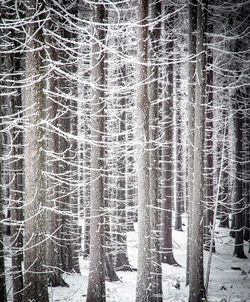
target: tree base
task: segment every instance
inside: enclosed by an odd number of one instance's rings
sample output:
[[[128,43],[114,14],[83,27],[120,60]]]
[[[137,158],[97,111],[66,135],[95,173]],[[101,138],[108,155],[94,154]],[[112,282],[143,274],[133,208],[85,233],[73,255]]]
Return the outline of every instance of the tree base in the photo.
[[[162,255],[162,263],[171,265],[181,267],[181,265],[177,263],[177,262],[174,257],[172,253],[170,255],[169,253],[166,255]]]
[[[247,259],[249,258],[245,255],[244,251],[240,251],[242,252],[234,252],[233,256],[234,256],[241,259]]]
[[[69,286],[63,279],[61,275],[62,274],[56,273],[53,273],[49,274],[49,285],[52,287],[69,287]]]
[[[131,271],[129,272],[137,271],[137,269],[133,267],[129,264],[125,264],[121,266],[118,266],[114,269],[117,271]]]

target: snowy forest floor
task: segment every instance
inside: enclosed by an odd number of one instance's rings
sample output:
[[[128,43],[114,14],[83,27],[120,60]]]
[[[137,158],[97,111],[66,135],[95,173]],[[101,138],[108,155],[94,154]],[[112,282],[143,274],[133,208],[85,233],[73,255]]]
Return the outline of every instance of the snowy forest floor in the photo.
[[[221,301],[226,302],[250,302],[250,263],[249,259],[240,259],[233,257],[233,250],[234,240],[229,235],[229,229],[220,228],[216,228],[216,252],[212,258],[212,262],[208,298],[208,302],[217,302]],[[174,256],[181,267],[174,267],[163,263],[163,285],[164,301],[171,302],[188,302],[188,287],[185,286],[186,260],[186,226],[184,226],[184,232],[173,231]],[[81,276],[77,274],[64,274],[64,279],[70,286],[67,288],[49,288],[50,302],[84,302],[86,298],[88,279],[88,266],[89,262],[81,257],[80,261],[81,269]],[[135,302],[136,280],[136,272],[117,272],[121,281],[113,282],[106,282],[107,302]],[[132,266],[136,267],[137,261],[137,232],[128,232],[128,239],[129,259]],[[208,252],[204,251],[204,259],[205,273],[207,264]],[[11,297],[11,289],[10,278],[8,278],[9,300],[7,301],[12,301]],[[245,246],[245,251],[249,258],[248,249],[248,244],[246,241]],[[245,271],[233,270],[232,267],[239,267]],[[6,265],[10,264],[10,258],[6,256]],[[180,283],[180,289],[176,288],[176,283]]]

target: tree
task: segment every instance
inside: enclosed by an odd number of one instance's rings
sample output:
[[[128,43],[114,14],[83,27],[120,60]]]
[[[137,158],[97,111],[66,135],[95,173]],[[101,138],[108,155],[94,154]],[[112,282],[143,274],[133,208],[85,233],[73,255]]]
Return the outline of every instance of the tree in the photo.
[[[50,209],[47,215],[49,223],[48,222],[48,227],[51,237],[47,244],[48,254],[48,258],[49,282],[52,287],[61,286],[67,286],[62,277],[62,270],[61,236],[62,218],[60,200],[60,180],[58,179],[60,174],[60,162],[57,157],[60,153],[60,136],[58,132],[60,111],[59,109],[60,99],[57,94],[57,90],[60,85],[59,76],[57,72],[52,68],[50,71],[50,76],[48,80],[48,96],[49,118],[50,124],[48,138],[48,147],[50,151],[50,156],[47,157],[47,168],[49,177],[48,182],[48,201]],[[56,41],[50,36],[46,36],[47,44],[50,45],[47,54],[51,62],[53,67],[58,63],[59,55]],[[55,31],[57,18],[53,14],[47,23],[47,27]]]
[[[95,24],[91,53],[91,79],[93,84],[91,93],[92,97],[91,102],[91,156],[90,165],[91,165],[90,186],[90,266],[87,295],[87,302],[106,302],[105,286],[104,257],[104,220],[103,216],[104,198],[104,180],[103,169],[104,149],[103,145],[104,139],[104,101],[104,88],[105,80],[104,61],[105,57],[104,52],[105,30],[103,24],[105,21],[105,6],[102,4],[96,4],[93,13],[93,21]]]
[[[4,255],[3,235],[3,223],[2,225],[3,217],[3,201],[2,182],[2,169],[3,165],[2,154],[3,149],[2,145],[3,125],[3,111],[2,104],[3,104],[2,100],[2,96],[0,93],[0,298],[1,296],[3,302],[7,302],[6,285],[5,270]],[[0,54],[0,63],[2,63],[2,57]],[[1,71],[1,66],[0,69]]]
[[[162,162],[161,168],[162,172],[162,185],[161,189],[162,209],[161,219],[162,223],[162,262],[172,265],[178,265],[173,255],[172,236],[172,218],[173,194],[173,123],[173,94],[174,72],[173,64],[174,58],[174,43],[172,33],[174,22],[173,14],[174,10],[174,6],[167,6],[165,8],[170,15],[169,19],[166,22],[166,32],[169,33],[167,38],[169,39],[166,48],[166,55],[168,59],[168,63],[166,67],[166,75],[167,79],[165,97],[162,106],[162,122],[163,126],[162,133],[162,148],[161,152]]]
[[[23,301],[49,301],[47,286],[46,261],[46,237],[47,227],[45,206],[47,202],[46,191],[46,179],[45,175],[46,167],[46,156],[45,152],[46,146],[46,131],[45,127],[46,111],[46,96],[44,92],[45,84],[44,76],[45,70],[45,64],[44,35],[43,28],[46,22],[46,8],[43,1],[26,0],[25,4],[26,8],[26,15],[30,22],[27,25],[27,45],[29,49],[26,54],[26,63],[25,67],[26,73],[26,78],[29,83],[26,87],[25,94],[26,123],[25,136],[25,215],[25,224],[24,243],[25,247],[24,254],[24,282]]]
[[[150,301],[161,302],[162,300],[162,272],[160,248],[161,250],[160,241],[160,214],[159,207],[160,209],[159,194],[159,169],[158,146],[157,146],[159,131],[159,114],[158,116],[159,108],[158,102],[159,96],[159,67],[157,66],[158,60],[161,54],[161,46],[160,42],[161,34],[161,20],[160,22],[162,6],[161,1],[152,1],[151,6],[151,18],[153,22],[155,22],[150,32],[150,38],[151,46],[149,50],[149,58],[154,65],[155,66],[149,66],[148,71],[149,77],[152,81],[148,85],[148,97],[150,105],[149,112],[149,129],[150,149],[149,158],[150,166],[149,179],[150,181],[149,196],[151,208],[150,218],[151,228],[151,257],[152,261],[151,268],[152,296]]]
[[[183,231],[182,226],[182,218],[181,214],[183,213],[184,203],[184,197],[183,174],[182,168],[183,162],[183,156],[182,133],[182,118],[181,113],[182,104],[181,81],[181,64],[177,62],[176,66],[175,77],[175,90],[176,100],[175,104],[176,108],[175,110],[176,114],[176,152],[176,193],[175,216],[175,230],[179,231]],[[177,61],[181,58],[177,55]]]
[[[138,189],[138,259],[136,293],[136,302],[148,302],[152,300],[151,283],[151,251],[150,238],[151,234],[150,211],[150,180],[149,169],[150,165],[149,138],[149,110],[150,106],[147,89],[147,74],[148,52],[148,26],[149,4],[148,0],[138,0],[138,15],[139,25],[138,29],[137,68],[137,82],[138,84],[136,94],[136,108],[137,118],[136,123],[137,131],[136,135],[137,145],[137,167]]]
[[[239,258],[243,258],[243,259],[247,258],[244,252],[243,228],[244,224],[243,219],[243,165],[242,159],[243,147],[243,119],[242,108],[240,108],[239,99],[238,99],[241,95],[240,91],[236,91],[235,117],[235,138],[236,136],[235,151],[236,169],[235,188],[236,192],[235,197],[235,207],[234,211],[235,221],[235,226],[234,231],[235,235],[234,255]]]
[[[12,140],[12,154],[11,165],[12,182],[10,188],[11,212],[11,241],[12,257],[13,279],[13,298],[14,302],[18,302],[22,301],[23,277],[22,271],[23,251],[22,252],[23,244],[23,229],[22,225],[23,217],[23,212],[22,208],[23,204],[23,157],[22,159],[23,151],[23,147],[22,114],[20,113],[22,110],[21,89],[18,88],[15,95],[10,98],[11,114],[19,121],[16,126],[13,127],[11,132]],[[15,71],[16,74],[13,75],[13,81],[17,83],[20,81],[20,76],[16,75],[20,73],[20,54],[15,55],[12,56],[12,67]]]
[[[213,182],[214,184],[213,175],[214,160],[213,153],[213,96],[213,58],[213,53],[210,47],[208,45],[207,52],[207,98],[205,106],[205,121],[206,125],[205,142],[204,166],[205,182],[205,196],[204,200],[205,204],[204,215],[204,249],[210,250],[211,236],[211,229],[214,223],[214,189]],[[212,21],[212,17],[208,19],[211,19],[208,26],[208,35],[210,35],[207,40],[210,46],[212,42],[213,26]],[[213,252],[215,252],[215,242],[213,238],[213,248]],[[209,17],[212,15],[209,13]]]
[[[196,66],[195,62],[196,48],[196,40],[197,18],[197,0],[189,0],[189,21],[188,44],[189,59],[188,64],[188,144],[187,142],[188,148],[188,192],[187,213],[188,217],[187,240],[187,250],[186,281],[186,285],[190,284],[189,283],[190,265],[190,248],[191,228],[192,218],[193,188],[193,176],[194,156],[194,152],[193,148],[194,144],[194,114],[195,92],[195,78]]]
[[[206,64],[205,45],[206,41],[205,37],[206,27],[206,15],[207,5],[206,0],[203,0],[197,3],[197,47],[196,70],[196,83],[195,106],[195,119],[194,142],[194,165],[193,169],[194,173],[193,180],[193,192],[192,196],[193,200],[192,209],[192,234],[190,246],[190,256],[189,297],[189,302],[199,302],[205,299],[203,264],[203,186],[204,182],[203,169],[203,158],[204,136],[205,131],[204,124],[205,123],[204,108],[206,97]]]

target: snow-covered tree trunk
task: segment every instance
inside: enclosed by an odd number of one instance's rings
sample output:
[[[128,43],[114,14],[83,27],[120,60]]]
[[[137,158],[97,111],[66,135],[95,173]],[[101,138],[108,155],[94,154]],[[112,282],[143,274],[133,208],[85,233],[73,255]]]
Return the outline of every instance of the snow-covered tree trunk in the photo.
[[[181,109],[182,105],[181,82],[181,63],[177,63],[175,71],[175,76],[176,84],[175,82],[176,110],[175,108],[176,116],[176,162],[176,193],[175,216],[175,230],[179,231],[183,231],[182,228],[182,218],[181,214],[183,213],[184,203],[184,197],[183,174],[183,160],[182,129],[182,120]],[[179,60],[179,56],[177,53],[176,59]]]
[[[204,197],[203,190],[204,181],[203,168],[204,155],[203,154],[205,131],[205,118],[204,107],[206,99],[206,63],[205,46],[206,38],[205,40],[206,22],[206,11],[207,7],[206,0],[198,1],[197,12],[197,47],[196,70],[196,83],[195,106],[195,118],[194,145],[193,192],[192,196],[193,200],[192,209],[192,219],[191,224],[192,233],[190,247],[190,257],[189,302],[201,302],[205,297],[204,281],[203,254],[203,201]]]
[[[48,232],[51,237],[48,242],[47,246],[48,270],[49,271],[48,278],[51,286],[62,286],[67,285],[62,278],[61,237],[61,227],[60,196],[60,182],[58,178],[60,174],[60,160],[57,158],[60,153],[60,135],[58,134],[60,110],[59,109],[59,103],[60,99],[57,95],[57,90],[60,84],[57,72],[50,70],[50,77],[48,81],[48,92],[49,98],[48,102],[50,127],[48,135],[48,145],[50,152],[47,160],[48,164],[47,168],[50,176],[48,179],[48,204],[50,208],[48,212]],[[52,66],[58,64],[59,54],[56,41],[50,36],[47,37],[47,42],[50,46],[48,53],[49,57],[52,62]],[[53,19],[47,22],[47,27],[55,31],[55,24],[58,19]]]
[[[23,149],[23,139],[21,119],[22,102],[21,97],[21,89],[19,88],[14,96],[11,97],[10,104],[10,111],[14,118],[19,120],[16,126],[12,128],[11,134],[12,138],[12,146],[11,173],[12,182],[10,188],[11,216],[11,241],[12,257],[13,279],[13,302],[22,302],[22,296],[23,282],[22,269],[23,253],[22,249],[23,245],[23,236],[22,232],[23,212],[22,208],[23,204],[23,161],[22,157]],[[16,73],[20,72],[20,58],[18,58],[14,55],[12,55],[12,60],[11,64]],[[18,75],[12,77],[16,81],[20,80]]]
[[[117,166],[118,176],[116,193],[117,205],[117,234],[116,238],[117,250],[115,258],[115,264],[116,270],[122,270],[124,271],[129,270],[133,270],[129,263],[128,257],[127,242],[127,222],[126,207],[127,203],[126,196],[126,189],[127,185],[126,178],[126,148],[120,150],[121,153],[117,161]],[[119,134],[117,139],[122,146],[125,144],[126,140],[126,97],[122,96],[119,102],[122,110],[120,114],[118,124],[118,128]],[[120,86],[125,85],[126,70],[126,66],[124,64],[120,69],[121,76],[120,81]]]
[[[151,210],[150,216],[151,222],[151,257],[152,261],[151,266],[151,271],[152,293],[151,302],[162,302],[162,273],[160,247],[160,209],[158,184],[159,182],[159,164],[157,143],[159,131],[158,126],[159,119],[158,112],[159,108],[158,104],[159,94],[159,67],[156,65],[153,66],[149,66],[148,70],[148,74],[151,81],[148,85],[148,97],[150,105],[149,112],[149,128],[150,148],[150,152],[149,156],[150,160],[150,172],[149,176],[150,182],[150,187],[149,194]],[[151,45],[149,53],[150,60],[153,64],[157,64],[161,54],[161,47],[160,41],[161,35],[161,23],[159,19],[161,16],[161,2],[157,2],[151,1],[151,18],[155,23],[150,33],[150,39]]]
[[[193,195],[193,178],[194,152],[193,148],[194,144],[194,113],[195,91],[195,72],[196,66],[195,62],[196,48],[196,40],[197,18],[197,0],[189,0],[189,22],[188,45],[189,58],[188,67],[188,140],[187,144],[188,148],[188,189],[187,212],[188,218],[187,237],[187,241],[186,280],[186,285],[190,284],[189,283],[190,263],[190,247],[192,215],[192,211],[191,211],[193,200],[192,193]]]
[[[234,209],[235,225],[234,229],[235,234],[234,255],[239,258],[243,259],[247,257],[244,252],[243,228],[244,224],[243,219],[243,164],[242,160],[243,148],[243,116],[242,109],[240,104],[240,100],[241,94],[239,90],[236,90],[236,95],[237,95],[236,99],[235,110],[235,136],[236,140],[235,145],[235,159],[236,163],[235,180],[235,202]]]
[[[102,25],[105,21],[105,7],[101,4],[96,4],[93,13],[93,22],[95,22],[93,33],[91,56],[91,80],[93,85],[91,93],[91,157],[90,164],[91,168],[90,183],[90,267],[88,283],[87,298],[87,302],[106,302],[105,286],[104,257],[104,219],[103,215],[104,199],[104,173],[103,169],[104,151],[104,110],[104,96],[105,72],[104,67],[105,51],[101,43],[105,43],[105,29]]]
[[[137,167],[138,189],[138,260],[136,294],[136,302],[148,302],[152,300],[151,283],[151,251],[150,238],[151,234],[150,213],[150,179],[149,170],[150,166],[149,149],[149,111],[150,105],[147,90],[147,73],[148,51],[148,23],[149,5],[148,0],[138,0],[138,16],[139,24],[138,28],[137,69],[137,76],[136,107],[136,125],[137,131],[136,135],[137,147]]]
[[[2,133],[3,127],[3,99],[0,93],[0,296],[3,302],[7,302],[6,286],[5,271],[4,255],[3,234],[3,223],[2,223],[4,215],[3,214],[3,207],[4,199],[3,197],[2,182],[3,162],[2,158],[3,154],[3,145],[2,147],[3,141],[3,131]],[[1,69],[2,57],[0,53],[0,55],[0,71],[1,73]]]
[[[47,205],[46,182],[45,171],[46,173],[46,132],[45,128],[46,110],[46,96],[44,92],[45,84],[43,77],[45,70],[45,64],[44,35],[43,30],[46,20],[45,8],[43,1],[26,0],[26,13],[30,21],[27,26],[27,38],[26,42],[29,50],[26,54],[26,73],[27,85],[25,91],[25,110],[26,108],[25,140],[25,207],[24,256],[24,284],[23,301],[49,301],[47,285],[46,262],[46,235],[47,229],[46,212],[43,207]]]
[[[205,156],[204,160],[205,168],[204,166],[205,182],[205,194],[204,225],[204,249],[209,250],[210,246],[211,238],[211,231],[213,223],[216,223],[213,221],[214,213],[214,198],[213,173],[214,169],[213,142],[213,134],[214,130],[213,123],[213,76],[213,53],[210,47],[208,47],[207,52],[207,100],[205,108],[205,121],[206,125],[205,142]],[[213,25],[211,19],[208,28],[208,34],[212,36],[213,32]],[[208,45],[212,44],[212,37],[210,36],[208,39]],[[213,252],[215,252],[215,242],[213,239]]]
[[[162,208],[161,221],[162,251],[162,262],[172,265],[178,265],[173,255],[172,234],[172,209],[174,196],[173,193],[173,181],[174,177],[173,170],[173,114],[173,81],[174,77],[173,62],[174,57],[173,53],[174,49],[174,43],[172,34],[174,23],[173,15],[166,22],[166,32],[169,33],[168,39],[169,40],[166,46],[166,55],[168,59],[168,63],[166,67],[166,74],[167,80],[162,108],[162,154],[161,152],[162,160],[162,164],[161,168],[162,172],[162,185],[161,190]],[[173,6],[166,6],[166,12],[171,14],[175,11]]]

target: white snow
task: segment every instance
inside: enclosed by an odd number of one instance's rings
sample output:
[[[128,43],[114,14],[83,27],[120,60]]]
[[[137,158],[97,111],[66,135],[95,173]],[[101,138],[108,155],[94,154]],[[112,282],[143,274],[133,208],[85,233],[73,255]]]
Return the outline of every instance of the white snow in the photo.
[[[213,254],[208,297],[209,302],[250,302],[250,263],[249,259],[240,259],[233,257],[233,250],[234,240],[229,235],[229,229],[220,228],[216,227],[216,254]],[[169,302],[188,302],[188,287],[185,286],[186,262],[186,226],[183,226],[184,232],[173,231],[174,256],[181,267],[174,267],[163,263],[163,283],[164,301]],[[58,287],[54,288],[49,287],[50,302],[82,302],[86,301],[88,278],[88,260],[84,260],[81,256],[80,262],[81,268],[81,275],[73,274],[64,274],[64,279],[70,286],[67,288]],[[106,282],[107,302],[135,302],[136,280],[136,272],[117,272],[121,281],[113,282]],[[137,232],[129,232],[128,237],[129,259],[132,266],[136,267],[137,257]],[[11,294],[12,293],[10,279],[8,277],[9,301],[12,301]],[[206,267],[208,252],[204,251],[204,267],[206,272]],[[239,270],[232,270],[231,266],[243,268],[246,274]],[[248,249],[248,243],[245,241],[245,252],[249,258]],[[7,257],[6,265],[10,267],[10,258]],[[180,284],[180,290],[175,287],[178,279]]]
[[[229,236],[229,229],[220,228],[216,228],[216,254],[213,254],[208,297],[208,302],[220,302],[223,298],[230,302],[246,302],[250,301],[250,263],[249,259],[240,259],[233,257],[233,248],[234,240]],[[184,227],[184,232],[173,231],[173,236],[174,254],[177,261],[182,267],[174,267],[163,263],[163,283],[164,301],[171,302],[188,302],[188,287],[185,286],[186,262],[186,227]],[[66,281],[70,284],[70,288],[50,288],[51,302],[60,301],[85,302],[87,290],[88,266],[88,261],[81,259],[81,266],[82,276],[74,275],[64,275]],[[107,302],[135,302],[136,280],[136,272],[116,272],[122,281],[115,282],[106,282],[107,294]],[[137,254],[137,236],[136,232],[128,232],[129,259],[131,264],[136,268]],[[242,275],[242,271],[234,270],[231,269],[232,266],[243,268],[247,275]],[[206,270],[208,252],[204,251],[204,265]],[[174,288],[179,278],[180,285],[180,289]],[[248,244],[246,241],[245,246],[245,252],[248,253]]]

